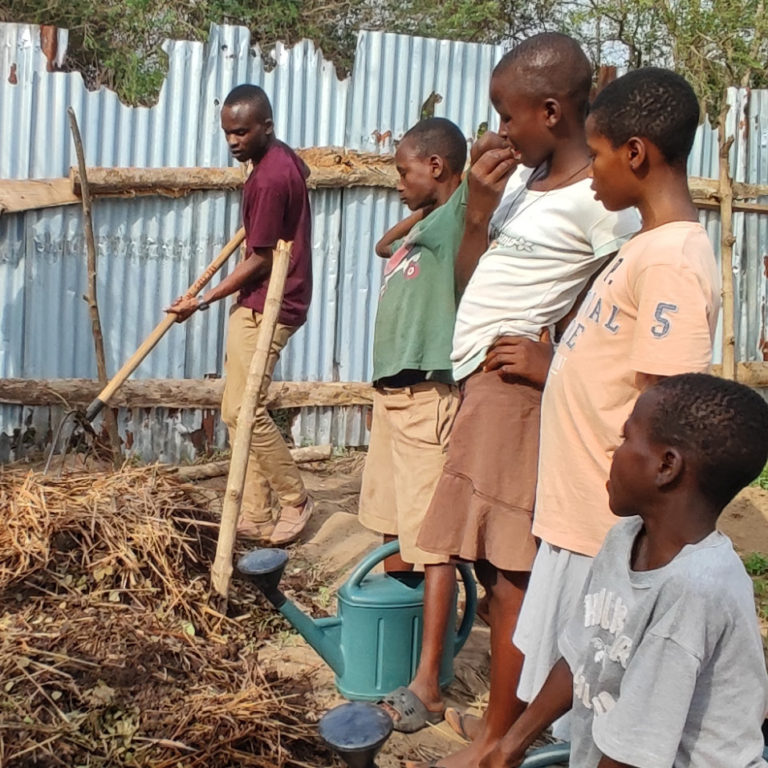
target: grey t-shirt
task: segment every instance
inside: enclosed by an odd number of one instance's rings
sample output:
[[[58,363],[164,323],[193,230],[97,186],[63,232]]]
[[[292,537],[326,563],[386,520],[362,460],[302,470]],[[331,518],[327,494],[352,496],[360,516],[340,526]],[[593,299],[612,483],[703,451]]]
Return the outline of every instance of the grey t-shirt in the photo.
[[[639,517],[631,517],[615,525],[595,559],[584,590],[583,601],[559,639],[560,650],[572,670],[574,683],[571,768],[596,768],[602,754],[637,768],[756,768],[768,765],[762,758],[763,739],[759,728],[768,709],[768,681],[750,580],[728,537],[716,531],[698,544],[685,546],[669,565],[652,571],[636,572],[629,567],[633,543],[643,524]]]

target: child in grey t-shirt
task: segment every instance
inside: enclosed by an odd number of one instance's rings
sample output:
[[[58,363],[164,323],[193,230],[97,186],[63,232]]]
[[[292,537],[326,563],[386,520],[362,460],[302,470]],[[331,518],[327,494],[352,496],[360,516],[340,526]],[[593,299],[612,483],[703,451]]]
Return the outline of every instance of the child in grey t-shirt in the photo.
[[[541,690],[482,767],[517,766],[539,731],[567,710],[572,709],[571,768],[764,768],[761,726],[768,710],[768,681],[750,581],[728,538],[714,529],[718,515],[738,491],[758,475],[768,458],[768,406],[758,395],[742,385],[701,374],[686,374],[665,379],[640,397],[624,429],[624,443],[615,451],[608,487],[611,510],[624,519],[613,528],[592,565],[581,604],[560,638],[561,657]]]
[[[573,675],[572,735],[571,766],[598,766],[602,754],[633,766],[699,766],[731,768],[761,765],[762,739],[758,728],[766,709],[765,669],[750,580],[728,537],[715,530],[698,543],[685,545],[667,566],[647,571],[631,568],[633,544],[642,533],[643,519],[634,516],[617,524],[610,532],[588,578],[582,606],[560,638],[559,648]]]

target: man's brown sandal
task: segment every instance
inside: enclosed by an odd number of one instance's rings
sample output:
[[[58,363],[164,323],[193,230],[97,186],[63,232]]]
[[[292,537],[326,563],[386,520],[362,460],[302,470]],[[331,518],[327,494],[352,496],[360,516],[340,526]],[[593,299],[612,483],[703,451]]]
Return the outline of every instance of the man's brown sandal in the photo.
[[[280,516],[270,537],[270,543],[274,546],[280,546],[293,542],[300,536],[313,512],[314,504],[311,498],[307,497],[305,504],[301,507],[282,507]]]
[[[269,542],[275,527],[275,523],[272,520],[259,523],[249,522],[241,517],[236,528],[236,537],[243,539],[257,541],[264,543]]]

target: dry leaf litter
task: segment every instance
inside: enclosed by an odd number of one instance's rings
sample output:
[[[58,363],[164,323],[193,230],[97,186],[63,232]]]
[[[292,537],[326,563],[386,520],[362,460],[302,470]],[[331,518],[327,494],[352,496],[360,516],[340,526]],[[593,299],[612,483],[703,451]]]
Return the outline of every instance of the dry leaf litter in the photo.
[[[76,472],[57,478],[14,468],[0,472],[0,683],[0,765],[15,768],[30,766],[151,766],[157,768],[240,766],[322,766],[332,762],[319,743],[307,697],[311,685],[307,679],[278,679],[259,664],[258,646],[275,627],[274,615],[248,585],[235,581],[226,617],[212,608],[209,599],[209,573],[216,543],[216,516],[196,489],[151,466],[113,472]]]

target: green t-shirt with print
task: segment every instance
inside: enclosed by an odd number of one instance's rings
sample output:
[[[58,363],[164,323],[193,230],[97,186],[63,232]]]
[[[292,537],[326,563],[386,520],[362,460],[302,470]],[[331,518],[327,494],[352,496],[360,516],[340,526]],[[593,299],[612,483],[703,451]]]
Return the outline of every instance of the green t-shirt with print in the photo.
[[[454,263],[463,233],[467,198],[466,179],[448,200],[412,228],[385,266],[375,325],[373,352],[373,382],[405,371],[414,370],[428,372],[427,378],[448,382],[452,381],[450,357],[456,309]]]

